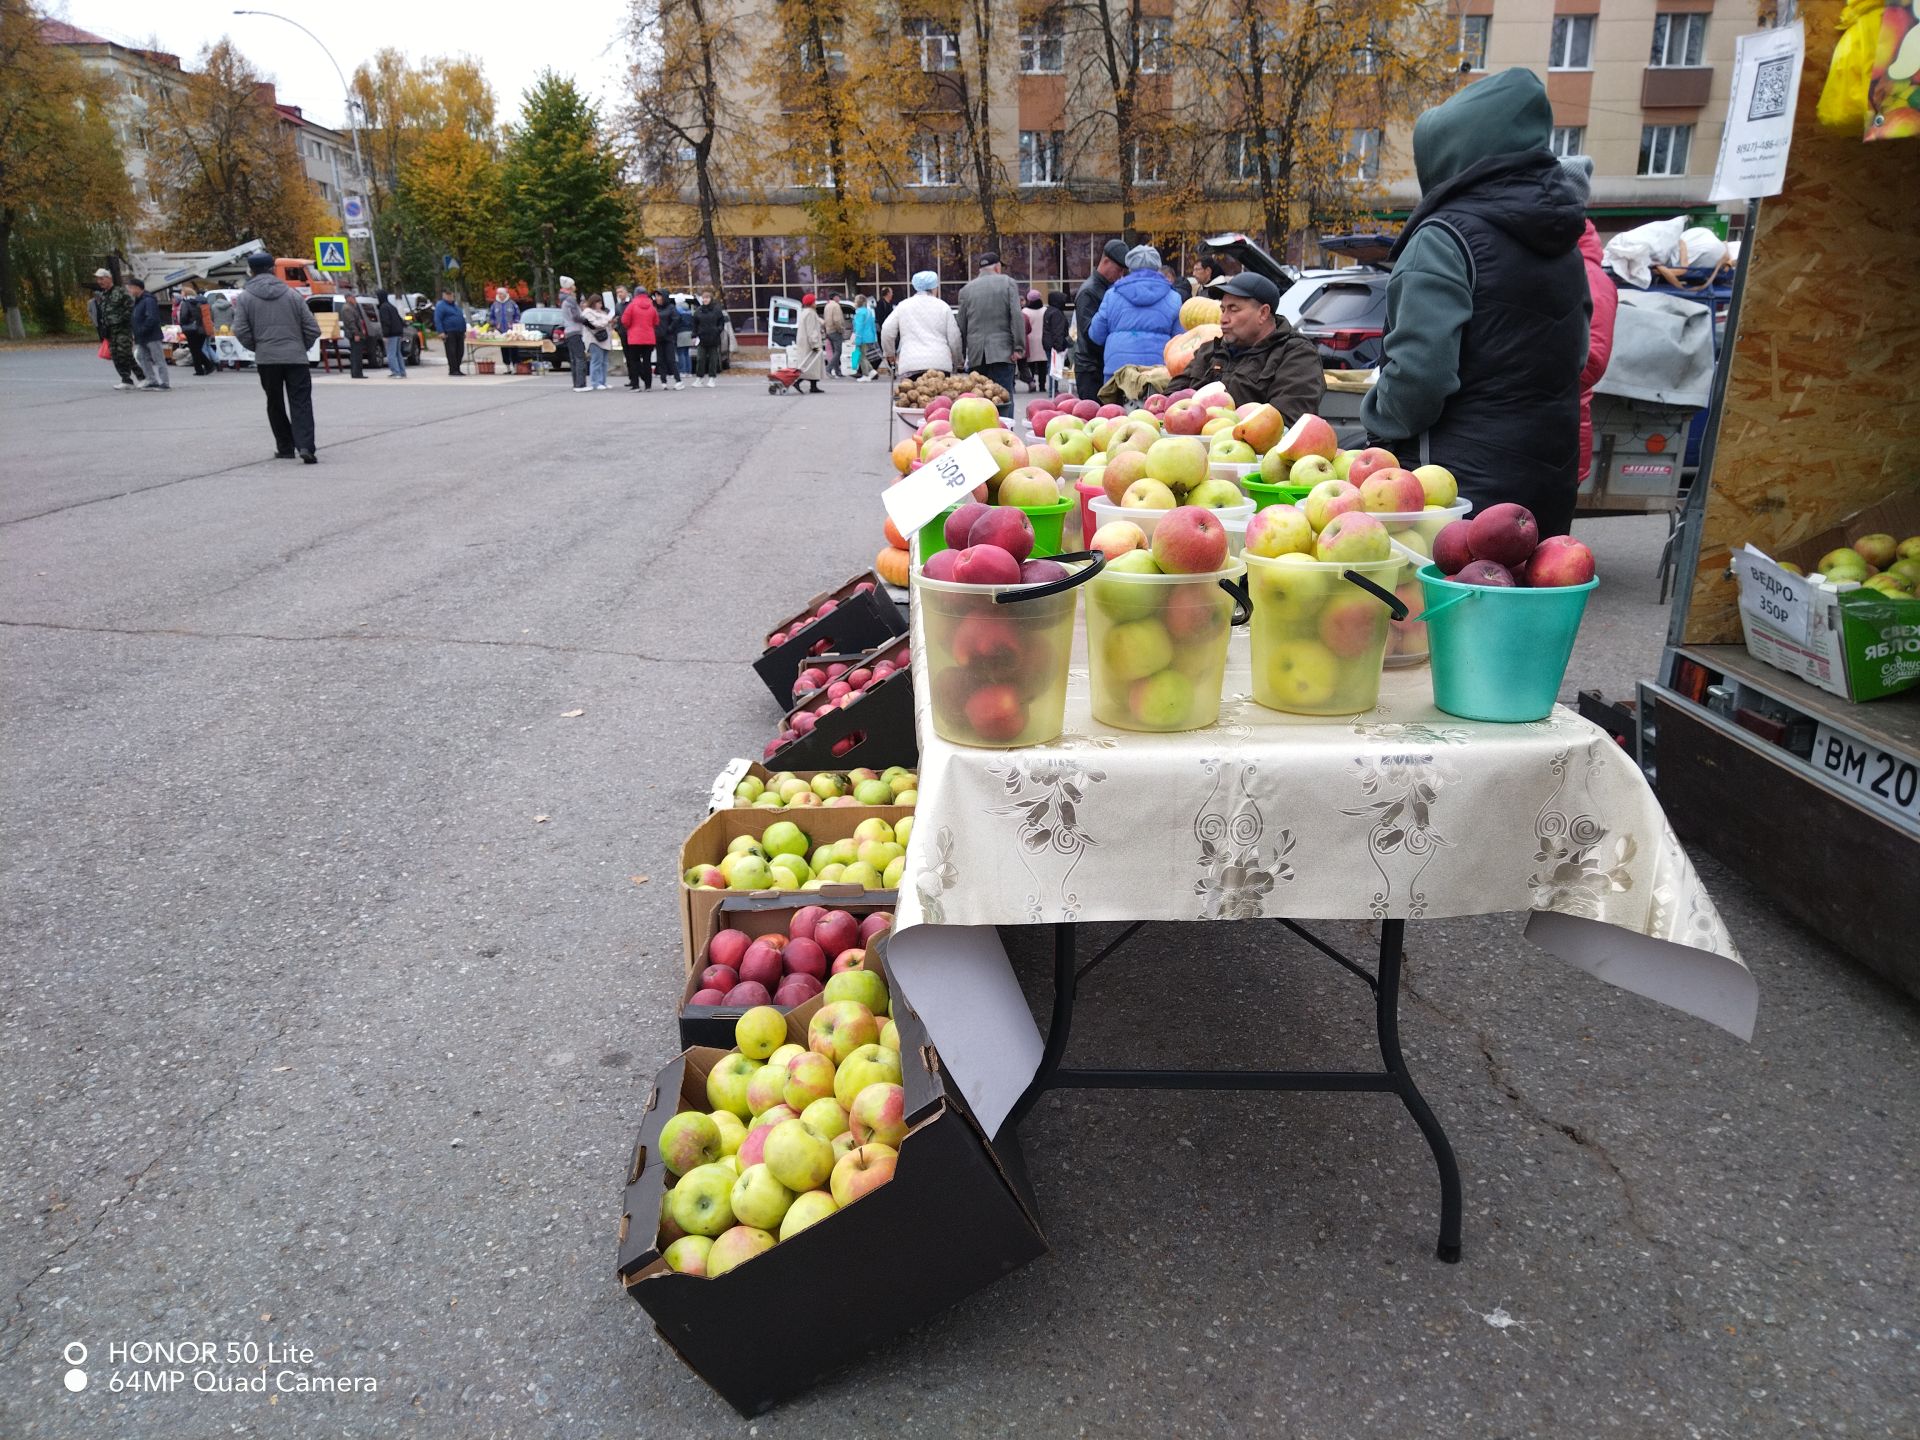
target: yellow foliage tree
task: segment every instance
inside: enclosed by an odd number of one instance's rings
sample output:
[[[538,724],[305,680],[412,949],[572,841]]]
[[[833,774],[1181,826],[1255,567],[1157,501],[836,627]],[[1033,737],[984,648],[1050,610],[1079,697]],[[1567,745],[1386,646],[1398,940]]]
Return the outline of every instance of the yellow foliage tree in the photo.
[[[496,154],[499,141],[493,92],[480,63],[466,57],[434,57],[415,65],[400,51],[384,48],[356,69],[349,85],[358,115],[348,118],[360,126],[383,258],[395,276],[410,277],[417,285],[431,285],[438,269],[434,240],[403,200],[407,167],[431,136],[458,134],[481,143]]]
[[[443,253],[454,255],[461,278],[473,277],[474,283],[466,287],[470,297],[484,293],[479,285],[504,278],[514,267],[514,255],[507,229],[503,169],[491,144],[459,128],[447,127],[424,136],[402,167],[400,181],[403,206]]]

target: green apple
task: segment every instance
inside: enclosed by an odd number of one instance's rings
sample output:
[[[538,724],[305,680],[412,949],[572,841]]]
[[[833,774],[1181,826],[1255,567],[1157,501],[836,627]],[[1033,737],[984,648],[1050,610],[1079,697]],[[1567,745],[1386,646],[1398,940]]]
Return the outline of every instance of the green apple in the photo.
[[[780,1228],[779,1239],[785,1241],[835,1212],[839,1208],[827,1190],[814,1190],[798,1196],[789,1208]]]
[[[1128,709],[1133,719],[1143,727],[1159,730],[1182,728],[1195,698],[1192,681],[1177,670],[1169,668],[1147,678],[1135,681],[1129,693]]]
[[[1210,462],[1222,464],[1251,465],[1257,463],[1260,457],[1253,447],[1227,433],[1215,436],[1209,447]]]
[[[1294,640],[1274,646],[1267,657],[1264,688],[1282,710],[1295,705],[1323,706],[1333,697],[1338,679],[1338,667],[1335,655],[1324,645],[1314,640]]]
[[[670,1211],[673,1219],[686,1235],[718,1236],[733,1223],[730,1198],[735,1175],[731,1168],[719,1163],[710,1163],[695,1167],[679,1178],[671,1192]]]
[[[874,1042],[860,1047],[838,1066],[836,1073],[834,1097],[851,1116],[855,1100],[870,1085],[883,1083],[898,1085],[902,1077],[900,1054]]]
[[[834,1000],[823,1003],[809,1022],[809,1049],[833,1061],[836,1067],[856,1050],[877,1040],[879,1028],[873,1012],[866,1004],[851,1000],[843,1001]],[[849,971],[842,974],[860,974],[871,973]]]
[[[742,854],[730,857],[731,865],[723,866],[730,889],[752,891],[774,888],[775,872],[767,861],[755,855]]]
[[[892,1019],[888,1019],[882,1029],[879,1043],[886,1048],[898,1053],[901,1047],[899,1034],[896,1022]]]
[[[834,1096],[827,1094],[811,1102],[799,1117],[808,1127],[823,1138],[830,1140],[849,1129],[849,1115]]]
[[[720,1135],[720,1156],[731,1156],[736,1154],[746,1132],[746,1125],[740,1117],[727,1110],[716,1110],[710,1114]]]
[[[821,772],[812,777],[810,784],[811,791],[822,800],[834,798],[847,793],[848,787],[844,777],[830,772]]]
[[[895,825],[895,841],[905,847],[909,844],[914,822],[912,815],[904,818]]]
[[[1336,452],[1332,462],[1334,477],[1344,480],[1348,478],[1349,469],[1360,452],[1342,449]]]
[[[808,839],[796,823],[782,820],[768,827],[760,839],[769,857],[785,853],[804,857],[808,849]]]
[[[1284,554],[1276,558],[1274,565],[1260,565],[1255,572],[1254,597],[1256,613],[1264,606],[1270,619],[1289,621],[1303,620],[1316,613],[1325,600],[1336,577],[1330,572],[1318,568],[1312,557],[1305,554]]]
[[[822,992],[823,1003],[829,1005],[845,1001],[856,1002],[876,1017],[886,1012],[891,998],[885,979],[875,971],[863,969],[850,969],[829,975]],[[870,1043],[878,1038],[877,1020],[875,1034],[860,1043]]]
[[[827,1055],[805,1052],[788,1063],[783,1094],[784,1101],[804,1118],[808,1106],[819,1099],[832,1096],[835,1064]]]
[[[857,1143],[850,1129],[833,1138],[832,1145],[836,1164],[840,1157],[856,1147]]]
[[[1435,464],[1425,464],[1415,468],[1411,473],[1420,480],[1427,506],[1451,507],[1458,499],[1457,478],[1445,467]]]
[[[895,798],[895,803],[901,806],[910,807],[917,804],[917,788],[912,788],[898,793]]]
[[[1911,589],[1920,588],[1920,557],[1908,557],[1895,560],[1886,572],[1898,579],[1905,588]]]
[[[764,1151],[764,1162],[773,1177],[790,1190],[800,1192],[819,1188],[832,1173],[833,1159],[831,1142],[815,1133],[799,1120],[794,1118],[775,1127],[767,1139]]]
[[[904,1090],[898,1082],[876,1082],[859,1089],[849,1113],[850,1124],[857,1141],[862,1145],[876,1143],[898,1148],[907,1133]]]
[[[792,775],[788,775],[772,787],[784,805],[794,803],[801,795],[810,793],[808,782]]]
[[[1222,478],[1210,478],[1203,481],[1189,492],[1187,499],[1188,505],[1217,510],[1245,504],[1244,493],[1230,480]]]
[[[765,786],[757,776],[748,775],[738,782],[734,791],[735,797],[749,802],[756,800],[765,792]]]
[[[904,876],[905,858],[904,854],[891,861],[883,872],[881,888],[891,890],[898,888]]]
[[[831,1172],[830,1189],[837,1204],[842,1208],[890,1181],[893,1176],[898,1154],[892,1147],[876,1143],[851,1149],[836,1162]]]
[[[1860,536],[1853,541],[1850,547],[1871,566],[1883,570],[1889,567],[1898,556],[1899,543],[1893,535],[1885,532],[1877,532]]]
[[[1143,618],[1114,626],[1104,637],[1101,657],[1108,672],[1116,678],[1128,681],[1141,679],[1165,669],[1172,662],[1174,647],[1165,625],[1158,618]]]
[[[781,1101],[754,1114],[746,1127],[749,1136],[755,1131],[776,1125],[790,1119],[798,1118],[798,1111]],[[756,1157],[750,1150],[748,1156],[748,1163],[753,1163]]]
[[[1287,554],[1306,554],[1312,551],[1314,540],[1312,528],[1303,512],[1291,504],[1279,504],[1262,508],[1248,520],[1244,542],[1245,552],[1266,558],[1275,558]]]
[[[854,788],[853,794],[855,799],[864,805],[882,805],[891,803],[894,793],[893,788],[886,781],[875,779],[859,782]]]
[[[788,867],[780,866],[770,869],[770,885],[766,887],[777,891],[796,891],[811,882],[811,877],[803,882],[798,872]]]
[[[662,1129],[657,1142],[660,1160],[673,1175],[680,1176],[697,1167],[717,1160],[724,1152],[719,1128],[711,1117],[699,1111],[683,1111],[670,1118]]]
[[[810,881],[804,888],[818,889],[823,884],[842,883],[846,866],[835,863],[822,867],[817,873],[814,881]]]
[[[856,828],[851,843],[857,846],[860,843],[870,841],[892,842],[895,838],[893,827],[886,819],[879,817],[871,817],[860,822]],[[857,850],[855,855],[849,856],[849,860],[857,857]]]
[[[1910,593],[1894,576],[1887,574],[1880,574],[1869,577],[1864,583],[1865,588],[1873,589],[1892,598],[1912,598]]]
[[[773,856],[768,863],[775,876],[775,883],[778,884],[778,874],[783,871],[792,876],[796,885],[813,878],[813,870],[802,855],[791,853],[783,853]]]
[[[747,1086],[753,1075],[763,1068],[759,1063],[737,1052],[725,1056],[715,1064],[707,1078],[707,1099],[712,1108],[727,1110],[744,1120],[753,1113],[747,1104]]]
[[[1043,432],[1044,441],[1059,450],[1061,441],[1065,436],[1084,433],[1086,423],[1074,416],[1057,414],[1050,418]]]
[[[730,1193],[730,1204],[735,1218],[739,1223],[769,1230],[777,1228],[794,1198],[793,1192],[774,1178],[765,1162],[746,1168],[735,1182]]]
[[[713,1241],[704,1235],[687,1235],[675,1240],[664,1253],[663,1258],[671,1270],[678,1273],[700,1276],[707,1275],[707,1260]]]
[[[737,1152],[733,1154],[725,1155],[714,1163],[719,1166],[727,1168],[733,1177],[737,1178],[742,1171],[742,1166]]]
[[[876,890],[885,888],[883,872],[875,867],[864,862],[857,862],[843,868],[840,878],[840,883],[857,884],[863,889]]]
[[[772,1234],[760,1228],[744,1225],[735,1225],[716,1238],[707,1258],[707,1273],[709,1278],[717,1278],[746,1261],[772,1248],[776,1242]]]
[[[861,862],[883,871],[895,859],[904,855],[905,847],[893,842],[869,841],[862,844],[859,858]]]
[[[1286,482],[1289,486],[1310,488],[1329,480],[1338,478],[1332,462],[1321,456],[1309,455],[1296,460],[1289,469]]]
[[[1049,433],[1048,442],[1058,451],[1064,464],[1084,466],[1095,452],[1095,442],[1085,429],[1067,431],[1056,438]],[[1061,417],[1055,417],[1048,427],[1050,432]]]
[[[766,1059],[765,1063],[769,1066],[784,1071],[794,1057],[807,1052],[804,1046],[789,1041],[776,1048]]]
[[[767,853],[759,841],[751,836],[738,836],[729,842],[726,854],[731,855],[746,853],[765,858]]]
[[[1132,483],[1123,494],[1121,504],[1123,508],[1134,509],[1169,510],[1177,508],[1178,500],[1171,488],[1159,481],[1143,478]]]
[[[1139,620],[1157,612],[1164,597],[1157,586],[1138,585],[1107,577],[1131,574],[1159,574],[1161,569],[1148,550],[1130,550],[1108,561],[1101,575],[1095,577],[1090,586],[1092,602],[1098,605],[1103,613],[1116,622]]]
[[[756,1118],[784,1101],[785,1073],[764,1064],[748,1081],[746,1096],[749,1110]]]

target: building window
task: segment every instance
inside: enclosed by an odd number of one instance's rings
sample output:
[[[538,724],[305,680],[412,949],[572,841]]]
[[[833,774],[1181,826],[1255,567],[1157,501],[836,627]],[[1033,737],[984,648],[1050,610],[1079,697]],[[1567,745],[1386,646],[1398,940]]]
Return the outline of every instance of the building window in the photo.
[[[1284,28],[1278,21],[1270,18],[1255,18],[1254,23],[1253,52],[1242,57],[1248,62],[1259,61],[1265,69],[1265,62],[1276,57],[1285,49],[1286,39]]]
[[[1064,72],[1064,28],[1058,13],[1047,13],[1027,21],[1020,30],[1020,70],[1027,74],[1056,74]]]
[[[1377,39],[1370,34],[1364,43],[1354,47],[1349,52],[1347,73],[1359,75],[1370,75],[1378,73],[1380,66],[1380,49]]]
[[[1487,15],[1470,15],[1463,18],[1460,34],[1460,57],[1469,69],[1476,72],[1485,71],[1490,22],[1491,17]]]
[[[1146,74],[1166,73],[1172,69],[1171,17],[1159,16],[1143,16],[1139,22],[1139,73]]]
[[[1707,15],[1703,13],[1659,14],[1655,16],[1650,63],[1654,67],[1698,67],[1702,62]]]
[[[1048,186],[1060,184],[1063,178],[1061,160],[1062,131],[1021,131],[1019,135],[1019,183],[1023,186]]]
[[[1237,181],[1257,181],[1259,177],[1259,138],[1254,132],[1241,132],[1228,137],[1226,157],[1228,177]],[[1277,132],[1270,129],[1267,133],[1268,142],[1271,147],[1277,139]]]
[[[1592,45],[1595,17],[1591,15],[1559,15],[1553,20],[1548,67],[1553,70],[1591,70]]]
[[[909,18],[905,23],[906,35],[917,49],[921,68],[924,72],[944,72],[956,70],[959,65],[959,50],[957,36],[935,20],[923,18]]]
[[[835,173],[832,165],[826,158],[811,162],[802,161],[795,166],[793,184],[801,188],[832,188],[835,183]]]
[[[1584,154],[1584,126],[1559,126],[1552,129],[1549,147],[1553,154],[1564,157]]]
[[[1686,174],[1692,129],[1692,125],[1643,126],[1639,153],[1638,174],[1644,176],[1678,176]]]
[[[1348,180],[1370,183],[1378,179],[1380,153],[1384,133],[1377,129],[1357,129],[1346,132],[1343,160],[1343,172]]]
[[[844,63],[844,53],[838,43],[837,27],[827,24],[820,27],[820,42],[817,46],[811,35],[801,37],[798,49],[799,64],[803,70],[812,71],[820,68],[837,69]]]
[[[1157,184],[1162,182],[1162,149],[1151,141],[1141,140],[1135,142],[1131,168],[1133,183],[1141,185]]]
[[[910,186],[921,187],[949,186],[956,183],[954,169],[954,148],[951,135],[933,132],[920,132],[909,145]]]

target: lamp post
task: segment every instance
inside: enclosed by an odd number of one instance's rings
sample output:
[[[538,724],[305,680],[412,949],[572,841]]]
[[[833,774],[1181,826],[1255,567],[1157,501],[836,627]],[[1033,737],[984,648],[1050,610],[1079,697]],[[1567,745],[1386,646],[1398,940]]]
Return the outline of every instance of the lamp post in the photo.
[[[298,21],[276,12],[236,8],[232,13],[239,16],[258,16],[278,19],[293,26],[307,36],[321,49],[335,69],[342,86],[353,148],[356,176],[365,192],[369,211],[369,235],[377,288],[385,289],[373,223],[371,191],[358,137],[358,127],[354,122],[354,112],[359,103],[353,94],[344,74],[330,50],[312,31]]]

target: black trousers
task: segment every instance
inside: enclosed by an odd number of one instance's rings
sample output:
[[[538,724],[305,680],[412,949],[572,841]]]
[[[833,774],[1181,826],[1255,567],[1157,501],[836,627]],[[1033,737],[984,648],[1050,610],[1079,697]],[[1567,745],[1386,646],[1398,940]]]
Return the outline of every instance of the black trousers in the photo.
[[[266,396],[267,413],[278,453],[315,450],[315,428],[312,404],[311,378],[307,365],[303,362],[298,364],[260,364],[256,367]]]
[[[575,389],[583,389],[589,385],[589,373],[584,334],[575,333],[565,336],[573,384]]]
[[[1077,358],[1075,373],[1075,391],[1078,398],[1097,401],[1104,382],[1102,367],[1099,363],[1083,363]]]
[[[364,378],[363,366],[366,341],[364,337],[347,336],[344,340],[351,378]]]
[[[651,391],[654,375],[654,345],[650,342],[637,342],[629,345],[627,352],[629,388],[643,387]]]
[[[695,375],[702,378],[716,378],[720,371],[721,351],[721,340],[710,342],[700,341],[695,359]]]
[[[202,332],[183,332],[183,337],[192,361],[192,373],[197,376],[202,376],[212,373],[215,368],[206,355],[206,335]]]
[[[443,344],[446,351],[450,375],[459,375],[466,344],[464,332],[442,335]]]

